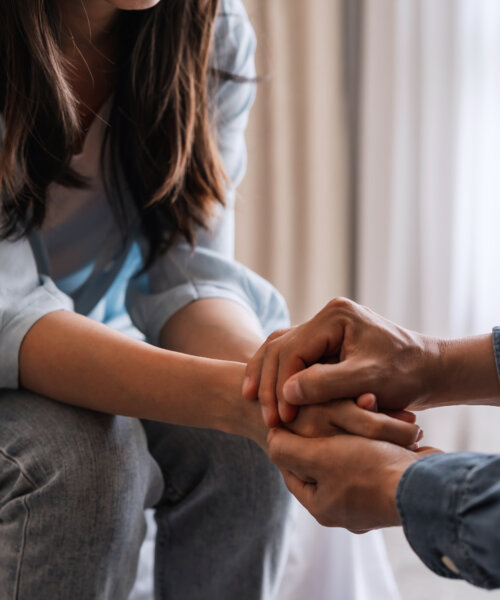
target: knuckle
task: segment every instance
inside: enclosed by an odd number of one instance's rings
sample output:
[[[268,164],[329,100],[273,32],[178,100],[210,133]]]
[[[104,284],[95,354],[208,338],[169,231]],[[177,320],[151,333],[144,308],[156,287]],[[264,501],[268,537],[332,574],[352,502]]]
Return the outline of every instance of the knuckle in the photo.
[[[380,367],[377,363],[370,361],[363,366],[362,371],[363,379],[367,384],[372,386],[380,381]]]
[[[355,304],[353,301],[348,298],[339,296],[341,297],[336,297],[328,302],[326,306],[327,309],[334,312],[340,312],[347,311],[345,312],[353,311]]]
[[[266,341],[268,343],[270,343],[282,336],[287,332],[287,329],[279,329],[281,330],[276,330],[269,335]]]

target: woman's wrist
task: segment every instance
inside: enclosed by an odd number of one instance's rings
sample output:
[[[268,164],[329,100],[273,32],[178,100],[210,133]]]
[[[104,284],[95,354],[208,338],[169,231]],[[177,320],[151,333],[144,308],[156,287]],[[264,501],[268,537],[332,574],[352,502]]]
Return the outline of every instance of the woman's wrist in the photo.
[[[221,403],[217,416],[216,428],[227,433],[245,436],[253,440],[262,447],[266,447],[266,440],[268,431],[263,421],[258,403],[246,400],[242,395],[242,386],[245,373],[246,365],[242,363],[223,361],[217,361],[217,367],[214,371],[215,380],[214,385],[218,392]]]

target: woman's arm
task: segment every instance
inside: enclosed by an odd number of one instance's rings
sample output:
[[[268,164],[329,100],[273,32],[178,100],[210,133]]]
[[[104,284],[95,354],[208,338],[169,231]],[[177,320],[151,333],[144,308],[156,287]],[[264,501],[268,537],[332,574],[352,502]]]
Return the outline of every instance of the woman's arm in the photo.
[[[193,302],[180,310],[165,324],[160,335],[160,344],[163,348],[195,355],[226,360],[234,360],[246,363],[251,359],[264,340],[260,326],[255,315],[251,313],[240,305],[232,301],[221,298],[210,298]]]
[[[240,391],[245,368],[242,364],[189,356],[168,351],[129,338],[85,317],[64,311],[49,313],[34,324],[24,338],[20,353],[20,383],[27,389],[66,403],[108,413],[158,420],[175,424],[218,429],[230,433],[244,435],[264,446],[266,431],[256,405],[242,400]]]
[[[71,312],[55,311],[41,318],[28,332],[22,344],[20,354],[20,370],[21,384],[28,389],[62,402],[98,411],[167,422],[180,425],[211,428],[248,437],[266,449],[267,430],[262,421],[259,404],[242,400],[241,389],[245,368],[244,364],[176,353],[131,339],[101,324]],[[416,442],[418,426],[360,409],[351,401],[318,408],[305,409],[293,427],[303,435],[334,435],[342,428],[359,434],[395,442],[406,446]],[[223,335],[224,328],[214,330],[214,346],[210,348],[210,335],[200,335],[200,344],[193,343],[190,349],[211,354],[243,355],[253,343],[249,339],[242,345],[239,336]],[[231,324],[231,313],[246,309],[228,304],[225,313],[216,318]],[[193,323],[199,309],[220,309],[217,302],[192,306]],[[185,327],[179,322],[181,338]]]

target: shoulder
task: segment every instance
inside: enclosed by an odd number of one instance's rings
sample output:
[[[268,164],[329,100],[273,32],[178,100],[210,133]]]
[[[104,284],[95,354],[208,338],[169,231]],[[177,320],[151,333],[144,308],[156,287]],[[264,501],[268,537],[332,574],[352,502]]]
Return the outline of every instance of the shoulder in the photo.
[[[215,23],[214,36],[213,66],[218,70],[242,77],[251,78],[255,77],[254,57],[256,46],[256,37],[242,0],[221,0],[219,4],[219,13]]]

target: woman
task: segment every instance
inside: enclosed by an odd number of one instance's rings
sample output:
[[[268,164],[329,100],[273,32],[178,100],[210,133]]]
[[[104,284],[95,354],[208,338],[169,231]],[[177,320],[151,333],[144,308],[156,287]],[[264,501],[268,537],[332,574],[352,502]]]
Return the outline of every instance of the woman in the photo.
[[[189,357],[165,349],[232,361],[247,361],[262,341],[262,329],[279,326],[284,314],[281,300],[267,284],[231,260],[231,192],[246,167],[243,132],[254,93],[253,78],[254,37],[240,1],[190,0],[10,0],[3,5],[0,39],[1,70],[0,108],[3,119],[0,183],[2,194],[2,240],[0,244],[0,552],[0,589],[3,598],[126,598],[134,580],[139,549],[144,533],[143,507],[157,506],[157,593],[160,598],[262,598],[273,581],[282,557],[282,534],[288,500],[276,470],[253,442],[213,431],[174,427],[186,425],[245,435],[263,445],[266,433],[254,405],[241,402],[242,364]],[[123,335],[132,330],[128,314],[146,339],[159,347]],[[92,411],[165,421],[169,425],[101,414]]]
[[[0,284],[0,583],[3,598],[123,599],[133,584],[144,527],[144,507],[155,506],[157,519],[156,592],[158,599],[272,598],[282,563],[288,496],[278,473],[262,451],[267,435],[256,404],[241,400],[245,364],[262,343],[263,333],[287,324],[286,309],[271,286],[232,260],[232,200],[245,166],[244,130],[254,93],[254,36],[239,0],[155,0],[9,0],[4,2],[0,27],[0,110],[2,114]]]

